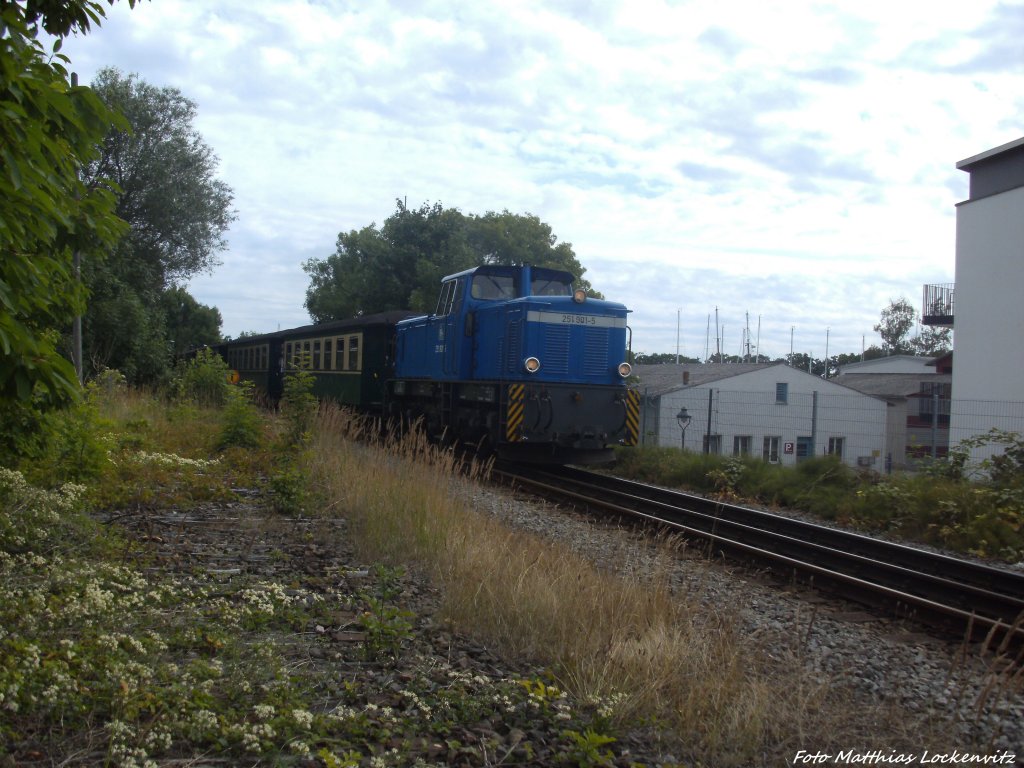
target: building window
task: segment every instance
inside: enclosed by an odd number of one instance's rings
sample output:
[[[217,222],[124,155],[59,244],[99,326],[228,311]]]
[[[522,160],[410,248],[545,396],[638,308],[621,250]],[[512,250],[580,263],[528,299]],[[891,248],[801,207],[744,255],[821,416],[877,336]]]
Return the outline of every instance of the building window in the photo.
[[[722,436],[718,434],[709,435],[705,434],[703,437],[703,452],[707,454],[712,454],[717,455],[721,453],[721,448]]]
[[[770,463],[779,463],[779,454],[780,436],[765,436],[763,440],[763,460]]]
[[[839,458],[842,458],[844,450],[845,438],[841,437],[830,437],[828,441],[827,451],[827,455],[833,455]]]
[[[736,456],[749,456],[751,453],[752,436],[734,436],[733,455]]]
[[[776,404],[788,404],[788,383],[782,382],[776,383]]]

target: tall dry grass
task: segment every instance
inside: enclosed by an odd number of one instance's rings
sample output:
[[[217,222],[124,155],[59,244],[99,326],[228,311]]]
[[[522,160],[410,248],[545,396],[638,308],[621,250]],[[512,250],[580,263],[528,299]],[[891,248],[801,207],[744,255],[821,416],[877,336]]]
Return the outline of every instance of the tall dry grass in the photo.
[[[483,640],[507,655],[528,658],[552,668],[562,685],[580,700],[615,700],[617,718],[650,723],[655,733],[714,765],[762,764],[769,755],[782,758],[809,744],[848,748],[869,738],[892,750],[902,739],[919,747],[922,738],[882,725],[887,713],[858,710],[800,672],[798,659],[770,660],[740,630],[734,611],[728,607],[710,608],[670,589],[669,563],[675,553],[664,543],[653,567],[632,570],[631,575],[604,569],[551,540],[503,526],[495,517],[472,507],[469,490],[485,471],[478,466],[463,468],[454,454],[431,446],[418,436],[368,445],[349,438],[365,432],[365,425],[345,412],[330,408],[323,410],[316,440],[314,470],[331,512],[348,517],[356,548],[364,559],[419,565],[443,591],[443,615],[459,630]]]

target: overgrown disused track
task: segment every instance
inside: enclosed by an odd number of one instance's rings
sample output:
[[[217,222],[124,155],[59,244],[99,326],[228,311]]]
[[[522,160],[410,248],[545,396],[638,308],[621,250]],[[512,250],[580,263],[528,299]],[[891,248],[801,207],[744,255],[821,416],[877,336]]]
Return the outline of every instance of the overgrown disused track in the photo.
[[[943,632],[955,634],[1021,660],[1024,655],[1024,574],[1018,573],[741,506],[573,468],[543,470],[504,466],[495,468],[495,476],[531,492],[597,512],[665,529],[706,542],[710,553],[739,560],[766,570],[781,579],[803,583],[831,594],[865,605],[892,617],[921,623]]]

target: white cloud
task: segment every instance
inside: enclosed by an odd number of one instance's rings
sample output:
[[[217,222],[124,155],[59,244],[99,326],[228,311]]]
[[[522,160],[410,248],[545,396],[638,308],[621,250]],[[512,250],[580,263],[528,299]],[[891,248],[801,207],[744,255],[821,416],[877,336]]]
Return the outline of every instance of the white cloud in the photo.
[[[865,0],[853,6],[800,2],[525,2],[482,3],[223,0],[215,4],[161,0],[129,8],[118,3],[94,34],[67,42],[64,49],[85,81],[105,64],[136,73],[155,86],[176,86],[199,104],[198,128],[222,161],[221,174],[234,190],[239,213],[221,269],[192,283],[197,299],[220,307],[229,334],[305,324],[303,260],[332,254],[338,232],[384,222],[399,197],[414,205],[435,201],[473,213],[505,209],[536,214],[573,246],[596,288],[630,306],[636,349],[674,351],[678,308],[691,354],[703,354],[707,319],[717,305],[738,339],[746,313],[761,317],[762,350],[788,353],[790,338],[823,354],[826,327],[832,351],[856,351],[889,300],[905,294],[915,305],[923,282],[952,282],[955,204],[966,196],[967,179],[954,162],[1018,137],[1024,98],[1024,13],[1021,4]]]

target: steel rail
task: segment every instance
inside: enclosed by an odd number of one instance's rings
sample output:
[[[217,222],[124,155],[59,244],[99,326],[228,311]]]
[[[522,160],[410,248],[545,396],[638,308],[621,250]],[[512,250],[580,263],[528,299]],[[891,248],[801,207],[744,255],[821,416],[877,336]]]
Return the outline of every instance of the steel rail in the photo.
[[[707,498],[615,477],[569,468],[557,475],[562,480],[572,480],[588,486],[599,484],[603,489],[635,494],[649,500],[659,500],[672,507],[684,507],[688,510],[698,512],[805,540],[811,540],[866,557],[904,566],[911,570],[943,576],[959,583],[968,584],[1024,599],[1024,574],[1006,570],[848,531]]]
[[[1024,646],[1024,576],[1019,574],[781,516],[579,470],[539,472],[535,470],[494,470],[513,482],[552,496],[681,533],[686,538],[700,538],[724,555],[760,563],[779,576],[791,577],[824,591],[914,621],[987,642],[988,647]],[[942,573],[948,567],[952,575]]]

